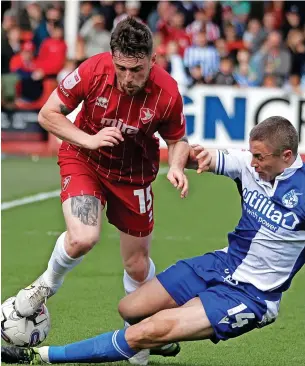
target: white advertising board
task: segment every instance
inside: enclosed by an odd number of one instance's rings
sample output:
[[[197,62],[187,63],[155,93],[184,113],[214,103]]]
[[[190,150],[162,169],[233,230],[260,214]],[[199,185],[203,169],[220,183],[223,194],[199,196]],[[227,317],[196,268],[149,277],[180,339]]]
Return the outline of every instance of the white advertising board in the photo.
[[[286,93],[280,89],[252,88],[241,88],[222,86],[197,86],[182,93],[184,101],[184,111],[187,123],[187,133],[190,143],[201,143],[207,147],[226,148],[224,147],[248,148],[248,139],[249,133],[253,126],[267,118],[274,115],[279,115],[284,117],[291,121],[299,133],[300,139],[300,143],[299,147],[300,153],[305,153],[305,96],[301,97],[296,95]],[[165,147],[163,140],[160,146]]]

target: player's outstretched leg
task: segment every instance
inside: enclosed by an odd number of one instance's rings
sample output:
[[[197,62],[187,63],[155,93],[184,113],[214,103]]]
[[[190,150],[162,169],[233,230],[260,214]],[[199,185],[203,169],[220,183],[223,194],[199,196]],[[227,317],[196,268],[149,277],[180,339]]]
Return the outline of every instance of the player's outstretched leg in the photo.
[[[102,334],[93,338],[92,338],[64,346],[55,346],[35,348],[21,348],[14,346],[2,346],[1,349],[2,361],[11,364],[18,363],[36,365],[47,363],[101,363],[125,360],[127,360],[135,355],[138,351],[130,348],[125,338],[126,329]]]
[[[180,308],[164,310],[141,322],[126,329],[109,332],[89,339],[63,346],[55,346],[25,349],[21,349],[13,346],[9,347],[2,347],[2,361],[9,363],[28,363],[34,365],[45,363],[101,363],[125,360],[132,358],[140,350],[147,349],[177,341],[197,340],[210,338],[213,334],[213,330],[199,298],[191,300]]]
[[[16,297],[15,306],[17,313],[22,316],[29,316],[35,313],[35,312],[47,298],[54,295],[63,282],[66,274],[82,261],[83,257],[99,240],[101,224],[101,217],[102,207],[101,202],[97,197],[87,195],[72,197],[63,202],[62,206],[67,228],[67,231],[61,234],[57,241],[49,262],[47,270],[35,281],[29,286],[19,291]],[[83,214],[84,210],[86,213],[85,217]]]

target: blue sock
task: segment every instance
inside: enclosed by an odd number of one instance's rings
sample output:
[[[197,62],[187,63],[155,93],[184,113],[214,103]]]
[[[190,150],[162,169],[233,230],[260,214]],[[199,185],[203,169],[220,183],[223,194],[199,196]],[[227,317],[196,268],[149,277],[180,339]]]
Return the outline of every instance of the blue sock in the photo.
[[[126,329],[105,333],[104,333],[95,337],[78,342],[63,346],[49,346],[49,359],[50,363],[99,363],[125,360],[134,356],[137,352],[130,348],[125,338]]]

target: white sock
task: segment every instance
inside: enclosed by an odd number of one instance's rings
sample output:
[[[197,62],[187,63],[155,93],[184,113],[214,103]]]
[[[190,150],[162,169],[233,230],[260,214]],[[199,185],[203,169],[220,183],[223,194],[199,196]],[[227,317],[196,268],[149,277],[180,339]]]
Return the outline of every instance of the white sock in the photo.
[[[64,232],[58,238],[50,259],[48,263],[48,267],[46,271],[42,275],[43,279],[50,288],[55,292],[62,284],[64,280],[65,275],[81,262],[84,256],[77,258],[71,258],[67,253],[64,246],[64,243],[66,232]]]
[[[49,361],[50,363],[48,354],[49,348],[49,346],[42,346],[44,347],[39,347],[38,350],[40,356],[43,362],[49,363]]]
[[[131,278],[126,271],[127,270],[124,270],[124,274],[123,281],[125,292],[127,294],[129,294],[133,292],[143,284],[148,281],[154,278],[155,274],[155,267],[154,263],[150,257],[149,259],[149,263],[150,261],[148,274],[146,278],[143,282],[139,282]]]

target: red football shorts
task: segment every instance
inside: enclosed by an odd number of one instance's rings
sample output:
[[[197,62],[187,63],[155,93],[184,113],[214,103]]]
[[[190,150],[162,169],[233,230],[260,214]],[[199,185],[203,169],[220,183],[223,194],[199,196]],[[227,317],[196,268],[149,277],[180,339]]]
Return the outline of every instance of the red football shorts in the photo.
[[[149,235],[152,232],[154,224],[153,215],[153,194],[151,188],[151,184],[141,185],[134,185],[111,181],[100,175],[93,163],[88,163],[86,158],[80,155],[78,157],[66,155],[66,157],[60,156],[58,163],[60,167],[61,183],[61,201],[63,202],[71,197],[83,195],[89,195],[97,197],[105,208],[107,203],[107,209],[106,214],[109,222],[122,231],[133,236],[142,237]]]

